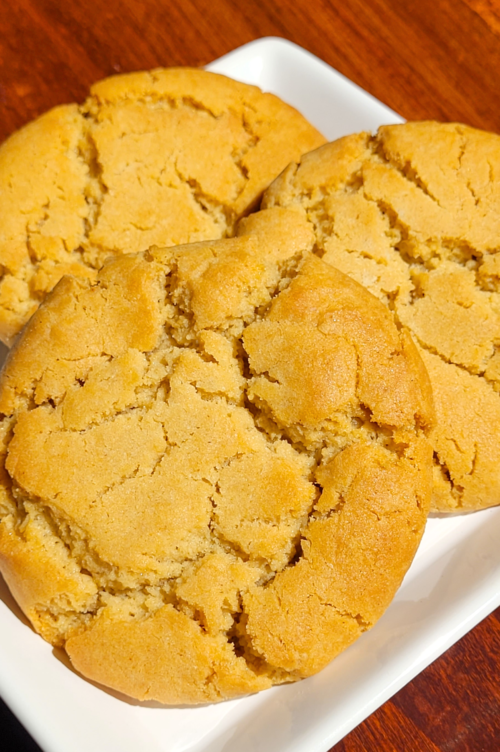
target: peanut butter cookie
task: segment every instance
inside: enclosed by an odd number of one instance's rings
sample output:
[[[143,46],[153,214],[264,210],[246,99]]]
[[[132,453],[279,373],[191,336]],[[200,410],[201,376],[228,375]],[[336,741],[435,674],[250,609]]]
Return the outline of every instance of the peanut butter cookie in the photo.
[[[425,435],[434,418],[427,373],[407,332],[397,329],[387,308],[356,282],[311,254],[314,233],[300,215],[291,211],[286,236],[273,232],[121,256],[106,263],[94,282],[65,276],[31,319],[10,354],[0,380],[0,570],[35,629],[55,645],[64,646],[75,667],[85,676],[142,700],[153,699],[169,704],[213,702],[305,677],[319,670],[379,619],[393,597],[418,547],[430,505],[432,453]]]
[[[171,245],[230,236],[235,220],[253,209],[271,180],[292,160],[326,141],[298,112],[271,94],[216,74],[194,69],[162,69],[117,76],[95,83],[84,106],[74,104],[58,106],[10,137],[0,148],[0,339],[8,345],[47,293],[65,273],[92,279],[108,255],[145,250],[153,244]]]
[[[300,164],[291,164],[267,191],[263,206],[276,212],[290,206],[304,214],[315,234],[315,253],[365,286],[392,310],[397,320],[411,331],[430,375],[438,420],[431,438],[435,452],[433,511],[446,512],[466,511],[500,504],[500,137],[462,125],[421,122],[380,128],[376,136],[363,133],[340,139],[303,157]],[[274,221],[265,214],[254,221],[261,229]],[[242,231],[252,231],[243,222]]]

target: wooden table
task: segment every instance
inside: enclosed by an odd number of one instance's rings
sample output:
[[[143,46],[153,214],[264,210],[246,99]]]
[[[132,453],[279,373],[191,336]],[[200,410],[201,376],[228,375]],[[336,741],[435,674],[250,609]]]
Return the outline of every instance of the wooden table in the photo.
[[[161,66],[202,65],[247,42],[262,36],[283,36],[311,51],[408,119],[428,118],[461,121],[500,133],[500,0],[285,0],[239,2],[235,0],[68,0],[19,0],[15,3],[0,0],[0,140],[30,119],[58,103],[83,100],[90,82],[117,72]],[[333,748],[337,752],[495,752],[500,749],[500,608]],[[0,705],[0,746],[5,752],[37,749],[6,709]]]

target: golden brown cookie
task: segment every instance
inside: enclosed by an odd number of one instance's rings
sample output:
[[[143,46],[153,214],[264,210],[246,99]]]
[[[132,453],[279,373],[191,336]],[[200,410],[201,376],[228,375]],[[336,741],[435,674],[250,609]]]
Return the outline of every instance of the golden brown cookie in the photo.
[[[267,191],[263,204],[266,209],[291,207],[305,215],[315,233],[315,253],[366,286],[392,310],[400,323],[409,328],[420,349],[432,383],[438,420],[432,438],[435,460],[434,511],[446,512],[471,510],[500,504],[500,137],[461,125],[424,122],[382,127],[375,137],[363,132],[323,146],[287,168]],[[242,224],[242,232],[276,223],[265,212],[251,225]]]
[[[135,697],[176,704],[215,701],[305,677],[319,670],[382,616],[411,562],[423,531],[430,501],[432,453],[425,435],[434,417],[427,375],[408,333],[398,330],[388,309],[353,280],[311,255],[313,232],[300,215],[291,211],[285,239],[277,232],[125,255],[106,262],[95,283],[70,277],[62,279],[27,325],[12,351],[0,381],[1,440],[0,483],[0,570],[35,629],[55,645],[64,646],[75,667],[86,676]]]
[[[94,84],[85,105],[70,104],[55,108],[14,134],[0,148],[0,340],[9,344],[43,298],[65,273],[92,279],[107,255],[143,251],[153,244],[171,245],[230,236],[235,220],[252,209],[269,183],[289,162],[326,141],[299,113],[276,97],[245,84],[198,69],[157,69],[113,77]]]

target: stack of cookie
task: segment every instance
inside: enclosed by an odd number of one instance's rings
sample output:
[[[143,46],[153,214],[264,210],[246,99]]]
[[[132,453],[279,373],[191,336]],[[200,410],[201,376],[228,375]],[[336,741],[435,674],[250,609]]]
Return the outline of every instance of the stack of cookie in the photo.
[[[172,69],[115,77],[94,86],[85,105],[58,107],[11,137],[0,150],[0,337],[12,347],[0,380],[0,570],[35,629],[52,644],[64,647],[75,667],[85,676],[141,700],[155,699],[167,704],[214,702],[316,673],[378,620],[393,598],[417,550],[431,504],[435,511],[469,510],[498,503],[500,341],[497,255],[500,220],[500,138],[461,126],[424,123],[382,128],[376,136],[360,133],[329,145],[303,117],[272,95],[202,70]]]

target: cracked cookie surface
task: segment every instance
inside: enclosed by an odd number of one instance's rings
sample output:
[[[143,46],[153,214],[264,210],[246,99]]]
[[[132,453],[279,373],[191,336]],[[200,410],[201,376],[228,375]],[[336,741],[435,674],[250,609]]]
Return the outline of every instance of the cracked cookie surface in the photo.
[[[35,629],[55,645],[64,646],[75,667],[87,677],[142,700],[155,699],[168,704],[213,702],[305,677],[321,669],[376,621],[392,599],[418,547],[430,503],[432,454],[426,435],[434,417],[428,379],[411,339],[396,327],[389,311],[360,285],[311,254],[314,233],[300,215],[292,212],[285,229],[276,225],[273,232],[127,255],[107,261],[94,282],[64,277],[37,311],[12,349],[0,380],[0,570]]]
[[[500,137],[461,125],[418,122],[380,128],[376,136],[360,133],[329,144],[303,157],[299,166],[291,164],[267,191],[262,206],[268,210],[290,207],[301,210],[315,233],[315,253],[367,287],[392,310],[397,320],[412,332],[431,378],[438,421],[431,438],[434,450],[434,479],[433,510],[440,512],[467,511],[500,504]],[[265,214],[255,221],[261,230],[272,220]]]
[[[55,108],[11,136],[0,148],[0,339],[8,345],[47,293],[65,273],[92,279],[108,255],[142,251],[154,244],[173,245],[230,236],[235,220],[255,207],[263,190],[288,162],[326,141],[298,112],[274,96],[219,75],[196,69],[161,69],[117,76],[95,83],[84,106],[70,104]]]

